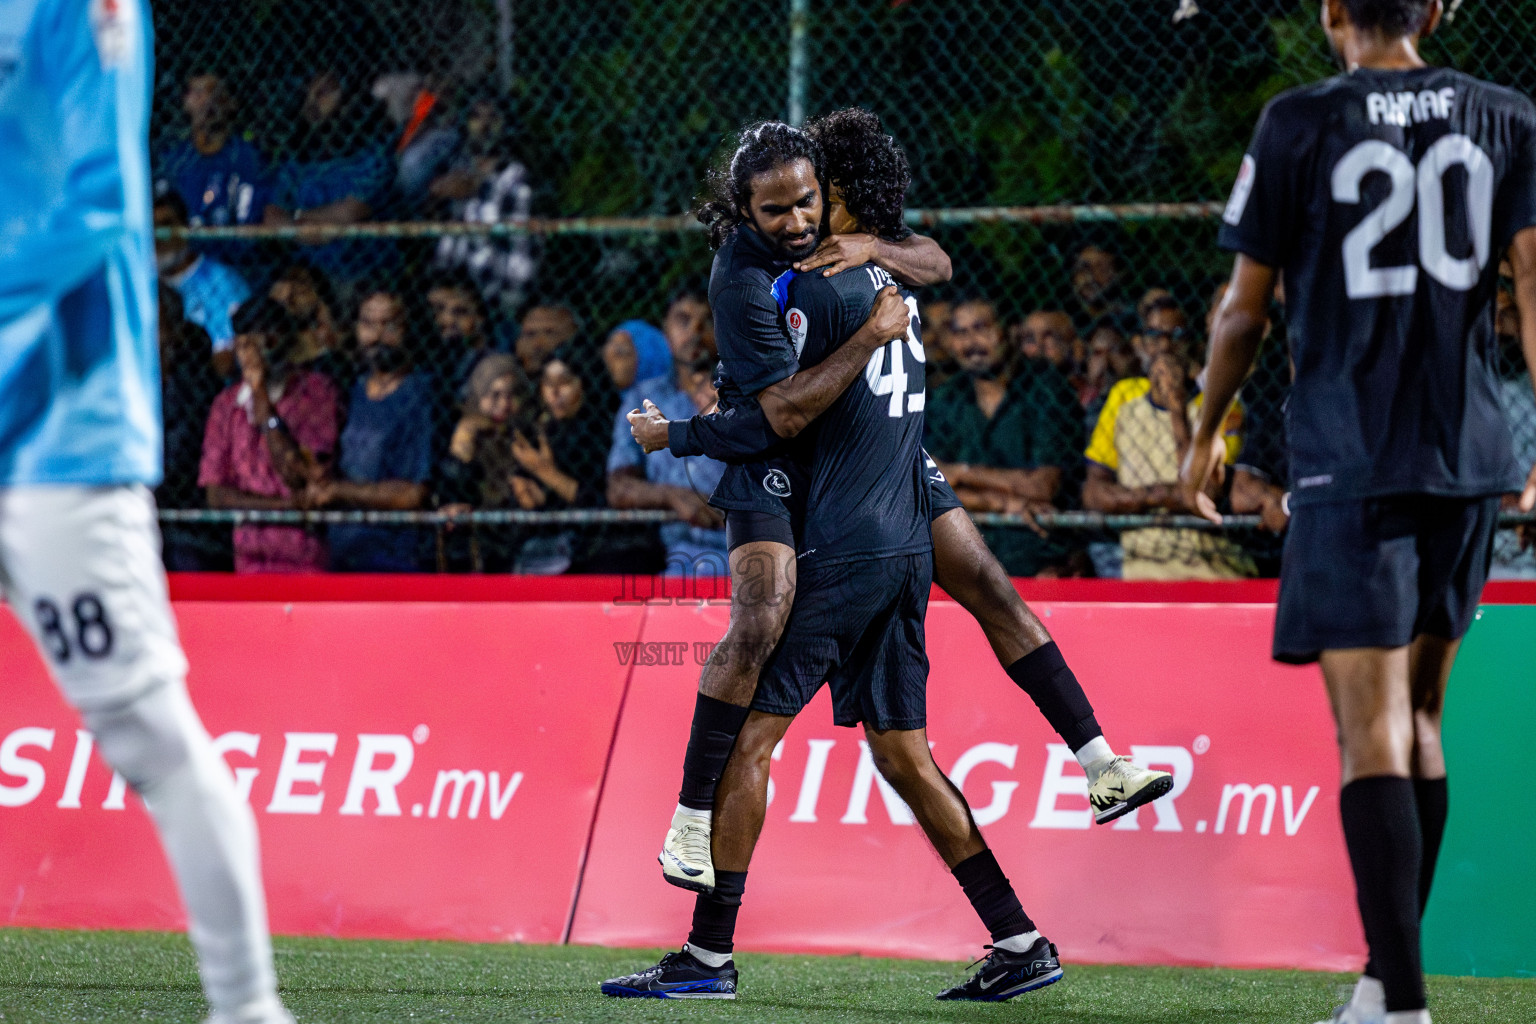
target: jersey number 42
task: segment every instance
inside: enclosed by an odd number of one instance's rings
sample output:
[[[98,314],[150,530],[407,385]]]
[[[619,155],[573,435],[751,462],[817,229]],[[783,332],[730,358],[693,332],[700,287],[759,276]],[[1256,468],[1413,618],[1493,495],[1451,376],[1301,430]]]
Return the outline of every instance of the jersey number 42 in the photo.
[[[918,333],[920,322],[916,298],[909,296],[904,299],[910,311],[909,327],[904,340],[894,340],[874,353],[869,360],[864,371],[864,379],[875,396],[889,396],[888,415],[897,419],[908,413],[921,411],[925,408],[926,362],[925,352]],[[909,375],[904,358],[904,348],[916,363],[915,375]],[[909,392],[909,382],[915,379],[916,389]]]
[[[1473,140],[1462,134],[1449,134],[1432,144],[1416,168],[1402,151],[1380,139],[1361,142],[1340,159],[1332,174],[1332,196],[1336,202],[1353,205],[1362,202],[1361,184],[1372,171],[1388,174],[1392,188],[1386,200],[1369,213],[1342,241],[1347,296],[1353,300],[1413,294],[1418,282],[1419,266],[1371,267],[1371,251],[1411,216],[1417,203],[1419,264],[1434,279],[1451,290],[1468,291],[1475,285],[1490,258],[1494,175],[1491,159]],[[1445,173],[1458,164],[1466,170],[1466,216],[1474,252],[1465,257],[1453,257],[1447,249]]]

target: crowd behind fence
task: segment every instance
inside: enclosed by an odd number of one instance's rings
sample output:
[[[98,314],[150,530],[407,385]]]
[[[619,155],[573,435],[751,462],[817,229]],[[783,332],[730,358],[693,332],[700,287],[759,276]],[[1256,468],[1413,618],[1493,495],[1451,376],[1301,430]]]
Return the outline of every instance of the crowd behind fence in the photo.
[[[1215,222],[1262,103],[1283,88],[1333,72],[1313,3],[1290,0],[1046,2],[904,0],[824,4],[795,0],[648,0],[583,6],[552,0],[325,0],[204,5],[177,0],[156,6],[157,80],[153,137],[168,469],[160,494],[168,565],[177,569],[587,572],[711,571],[724,565],[724,535],[705,501],[718,466],[639,453],[619,417],[647,396],[679,416],[709,405],[714,348],[705,290],[711,252],[686,211],[706,167],[735,126],[858,104],[878,113],[912,159],[909,221],[951,254],[954,281],[919,293],[929,390],[928,445],[1012,573],[1170,578],[1249,576],[1277,571],[1284,485],[1283,406],[1289,376],[1283,298],[1228,433],[1231,466],[1224,529],[1204,530],[1176,501],[1169,415],[1195,401],[1208,317],[1231,259],[1214,248]],[[1536,1],[1465,4],[1426,48],[1428,58],[1535,92]],[[1518,351],[1516,312],[1500,294],[1501,382],[1521,458],[1536,462],[1536,408]],[[1512,527],[1499,534],[1498,572],[1536,576],[1536,560]]]

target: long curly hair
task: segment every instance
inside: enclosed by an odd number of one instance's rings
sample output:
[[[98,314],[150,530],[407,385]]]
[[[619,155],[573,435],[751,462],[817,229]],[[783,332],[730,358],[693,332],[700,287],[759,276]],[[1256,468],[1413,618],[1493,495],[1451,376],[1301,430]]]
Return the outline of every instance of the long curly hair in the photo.
[[[912,181],[908,159],[900,144],[884,130],[878,117],[870,111],[851,106],[807,121],[805,132],[820,146],[823,157],[822,169],[826,178],[838,188],[849,211],[865,229],[885,238],[899,239],[909,233],[903,217],[905,195]]]
[[[779,121],[762,121],[746,126],[737,136],[735,149],[730,157],[716,163],[707,174],[702,194],[695,200],[694,214],[709,229],[711,247],[719,248],[745,220],[742,210],[750,205],[752,179],[776,167],[801,159],[809,160],[821,179],[822,154],[820,148],[807,132]]]

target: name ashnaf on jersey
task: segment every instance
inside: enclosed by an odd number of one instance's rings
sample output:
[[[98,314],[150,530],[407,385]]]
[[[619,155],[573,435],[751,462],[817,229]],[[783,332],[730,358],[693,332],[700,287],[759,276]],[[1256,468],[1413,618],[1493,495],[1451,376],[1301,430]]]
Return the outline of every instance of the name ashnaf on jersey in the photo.
[[[1366,98],[1367,115],[1373,125],[1386,124],[1404,127],[1437,119],[1448,119],[1451,115],[1455,97],[1455,88],[1447,87],[1436,91],[1385,93],[1369,93]]]

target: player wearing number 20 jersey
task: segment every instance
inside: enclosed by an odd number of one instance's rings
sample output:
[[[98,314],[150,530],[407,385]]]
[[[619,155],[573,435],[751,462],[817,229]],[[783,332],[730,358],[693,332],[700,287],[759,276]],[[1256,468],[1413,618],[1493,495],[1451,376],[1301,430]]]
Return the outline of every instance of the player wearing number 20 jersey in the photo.
[[[1471,497],[1515,489],[1520,479],[1497,394],[1493,300],[1501,255],[1517,231],[1536,222],[1536,109],[1526,97],[1450,69],[1426,67],[1410,70],[1359,70],[1282,94],[1266,108],[1238,177],[1219,237],[1221,246],[1283,271],[1296,379],[1286,415],[1294,504],[1407,493]]]

